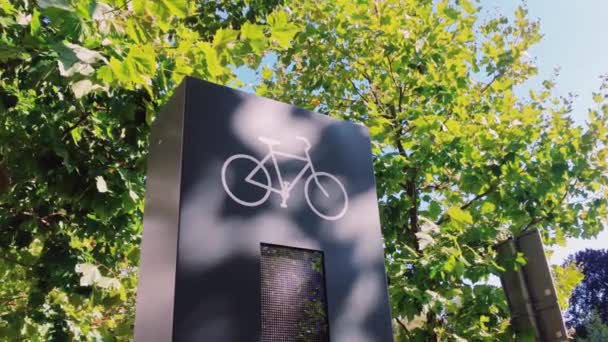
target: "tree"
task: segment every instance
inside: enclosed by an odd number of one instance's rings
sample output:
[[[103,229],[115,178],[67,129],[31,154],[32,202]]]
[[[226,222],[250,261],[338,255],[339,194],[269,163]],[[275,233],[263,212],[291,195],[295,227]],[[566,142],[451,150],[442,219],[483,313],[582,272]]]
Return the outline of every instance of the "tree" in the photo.
[[[586,249],[571,256],[566,260],[566,264],[573,264],[577,265],[584,275],[584,279],[573,291],[570,298],[570,306],[568,312],[568,325],[575,328],[577,332],[577,336],[587,336],[587,330],[589,322],[599,321],[608,326],[608,250],[600,250]]]
[[[168,99],[175,87],[186,74],[225,84],[240,85],[233,71],[239,65],[257,66],[266,51],[285,49],[298,28],[286,21],[287,13],[277,7],[280,1],[265,1],[107,0],[67,0],[41,1],[0,0],[0,276],[0,335],[12,341],[127,340],[131,338],[142,218],[145,166],[149,126],[157,109]]]
[[[608,340],[608,325],[603,323],[596,311],[592,311],[592,312],[585,321],[582,329],[585,331],[581,333],[577,332],[577,341],[588,342],[602,342]]]
[[[486,284],[488,277],[515,265],[497,265],[493,247],[498,241],[531,228],[540,228],[546,245],[564,244],[567,237],[593,237],[607,224],[608,146],[607,78],[595,99],[597,107],[590,110],[586,127],[575,126],[571,118],[572,99],[556,97],[552,92],[554,80],[544,80],[542,88],[530,90],[528,95],[521,95],[516,88],[537,72],[526,51],[541,38],[538,22],[528,20],[526,8],[519,8],[512,19],[502,16],[482,21],[477,7],[469,0],[452,1],[410,0],[360,1],[338,0],[330,2],[294,2],[291,6],[291,19],[303,27],[291,48],[279,53],[277,64],[261,72],[264,82],[256,89],[259,94],[367,125],[372,138],[375,168],[380,203],[392,308],[398,335],[401,340],[434,341],[511,339],[508,309],[502,289]],[[525,262],[519,257],[515,264]]]

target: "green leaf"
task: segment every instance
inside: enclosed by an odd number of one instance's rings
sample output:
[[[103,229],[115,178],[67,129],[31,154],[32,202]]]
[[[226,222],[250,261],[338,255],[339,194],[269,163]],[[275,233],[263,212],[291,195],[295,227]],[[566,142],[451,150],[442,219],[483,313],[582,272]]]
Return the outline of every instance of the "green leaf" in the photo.
[[[96,74],[97,79],[99,80],[104,84],[108,85],[112,83],[114,79],[112,71],[110,65],[104,65],[97,69]]]
[[[202,42],[199,46],[205,57],[205,60],[207,67],[208,72],[213,76],[216,77],[224,73],[224,67],[220,63],[217,54],[216,50],[207,42]]]
[[[186,0],[160,0],[161,3],[168,9],[169,13],[178,17],[178,18],[182,18],[188,15],[188,1]]]
[[[456,267],[457,261],[455,257],[454,256],[450,256],[443,266],[443,270],[448,273],[450,273],[454,271]]]
[[[9,15],[13,15],[18,13],[18,11],[15,7],[11,2],[10,0],[0,0],[0,9]]]
[[[121,61],[115,58],[111,59],[109,64],[112,71],[118,80],[127,84],[137,84],[147,86],[151,80],[156,71],[156,53],[154,48],[150,45],[137,46],[133,46],[125,59]]]
[[[40,25],[40,13],[37,9],[33,9],[32,15],[30,23],[30,32],[33,37],[35,37],[39,35],[41,26]]]
[[[264,66],[262,70],[262,71],[261,75],[263,80],[269,80],[272,78],[273,72],[271,69],[266,66]]]
[[[12,59],[21,57],[23,54],[23,49],[18,47],[8,46],[4,45],[0,45],[0,61],[6,61]]]
[[[459,208],[459,207],[455,206],[448,209],[448,214],[451,219],[456,222],[463,224],[471,224],[473,223],[473,219],[470,213]]]
[[[183,56],[179,56],[181,57],[176,58],[175,63],[176,64],[171,77],[173,81],[179,84],[184,77],[188,75],[193,75],[194,69],[191,64],[189,59]]]
[[[604,100],[604,98],[601,93],[594,93],[593,96],[593,101],[597,104],[601,104]]]
[[[98,5],[96,0],[79,0],[74,3],[75,11],[78,16],[87,20],[91,20],[94,12]],[[111,9],[110,7],[102,3],[99,4],[105,5],[104,11],[110,11]]]
[[[288,17],[286,11],[274,11],[268,18],[268,22],[270,27],[271,33],[271,39],[277,43],[281,48],[288,48],[292,45],[290,43],[299,29],[297,25],[288,22]]]
[[[149,0],[132,0],[132,6],[134,14],[141,17],[141,16],[145,16],[147,11],[149,10],[148,6]]]
[[[561,310],[567,310],[569,305],[569,298],[572,292],[579,284],[583,280],[585,276],[573,261],[563,266],[553,265],[551,267],[556,290],[556,293]]]
[[[74,142],[74,143],[78,144],[82,139],[82,127],[74,127],[70,132],[70,134]]]
[[[134,41],[138,43],[143,43],[149,41],[150,37],[150,33],[139,21],[135,20],[131,20],[127,22],[125,31],[130,38]]]
[[[520,6],[519,5],[515,12],[516,19],[520,21],[522,21],[524,20],[527,13],[527,11],[524,7]]]
[[[519,252],[518,252],[516,256],[515,262],[518,264],[523,266],[526,265],[527,261],[523,253]]]
[[[231,29],[219,28],[221,29],[217,30],[213,38],[213,46],[220,54],[224,50],[230,47],[237,39],[239,32]]]
[[[171,23],[173,22],[173,18],[183,18],[187,16],[188,12],[188,0],[156,0],[152,1],[148,0],[133,0],[133,9],[136,14],[143,16],[147,15],[151,16],[155,19],[154,24],[164,32],[168,31],[171,27]]]
[[[481,207],[480,210],[482,214],[486,214],[491,213],[495,211],[496,207],[493,203],[489,202],[484,202]]]
[[[145,108],[145,119],[146,123],[148,126],[152,126],[153,121],[155,117],[156,112],[153,106],[150,102],[146,101],[144,102]]]
[[[118,81],[125,83],[132,83],[137,77],[136,72],[130,63],[124,62],[113,57],[110,61],[109,66],[112,71],[112,73]],[[103,70],[102,75],[106,78],[107,76],[107,72]]]
[[[459,0],[459,3],[465,11],[466,12],[469,14],[471,14],[475,13],[477,9],[476,8],[474,4],[469,0]]]
[[[434,201],[432,201],[429,206],[429,216],[434,220],[438,219],[442,209],[438,202]]]
[[[241,30],[242,38],[246,39],[250,45],[253,51],[257,53],[262,52],[266,44],[267,39],[264,33],[264,28],[263,26],[246,22],[243,26]]]
[[[482,330],[486,330],[489,328],[486,325],[486,323],[490,322],[490,318],[488,316],[482,315],[479,318],[479,320],[480,326]]]
[[[135,68],[141,75],[145,75],[145,79],[149,79],[155,74],[157,65],[156,64],[156,51],[152,45],[139,45],[131,49],[126,59],[133,63]]]
[[[9,17],[4,17],[0,16],[0,27],[8,27],[12,26],[16,24],[16,22],[13,18]]]
[[[460,135],[461,133],[461,126],[463,125],[455,120],[447,120],[445,124],[446,127],[448,131],[449,132],[455,135]]]

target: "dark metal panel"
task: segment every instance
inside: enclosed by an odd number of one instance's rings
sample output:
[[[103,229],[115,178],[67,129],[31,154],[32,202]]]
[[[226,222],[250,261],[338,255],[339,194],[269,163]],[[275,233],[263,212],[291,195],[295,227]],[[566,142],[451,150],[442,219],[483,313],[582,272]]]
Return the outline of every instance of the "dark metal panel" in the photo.
[[[529,336],[533,338],[540,339],[540,337],[534,316],[534,312],[533,308],[526,285],[524,276],[521,267],[514,269],[509,266],[513,264],[518,252],[514,239],[509,239],[496,246],[499,264],[504,267],[510,267],[502,274],[500,278],[502,286],[505,292],[511,313],[511,322],[518,336]]]
[[[183,123],[183,117],[185,102],[185,86],[181,85],[172,98],[159,113],[152,127],[146,184],[144,223],[138,285],[135,331],[135,341],[147,342],[154,341],[171,341],[172,332],[175,274],[177,251],[180,190]]]
[[[530,230],[519,236],[516,241],[518,250],[526,256],[527,263],[523,267],[523,272],[526,279],[527,286],[534,309],[537,323],[542,337],[541,341],[567,341],[567,334],[558,302],[553,280],[548,262],[545,255],[542,241],[539,230]]]
[[[392,336],[380,225],[368,132],[365,127],[303,110],[296,107],[189,78],[186,82],[186,105],[181,195],[179,248],[176,281],[174,328],[174,341],[259,341],[261,328],[260,279],[260,243],[265,243],[318,250],[324,253],[330,337],[331,342],[392,341]],[[252,190],[251,184],[241,180],[267,156],[271,144],[276,151],[304,157],[306,142],[310,142],[309,156],[317,177],[330,191],[325,199],[321,196],[314,178],[305,186],[313,171],[307,168],[299,182],[294,179],[309,161],[278,156],[277,161],[283,180],[293,182],[287,200],[273,190],[265,197],[263,189]],[[262,172],[258,181],[270,183],[277,187],[280,182],[270,159],[266,166],[268,177]],[[231,160],[244,164],[238,167],[228,162],[235,156],[242,156]],[[236,181],[229,180],[223,183],[222,174]]]

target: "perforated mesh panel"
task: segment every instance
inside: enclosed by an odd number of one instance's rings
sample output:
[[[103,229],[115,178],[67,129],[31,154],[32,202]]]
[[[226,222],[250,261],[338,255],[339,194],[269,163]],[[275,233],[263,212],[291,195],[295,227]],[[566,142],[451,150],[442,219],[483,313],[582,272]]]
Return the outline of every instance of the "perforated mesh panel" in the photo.
[[[329,342],[329,333],[322,252],[274,245],[261,244],[261,309],[262,327],[261,342]]]

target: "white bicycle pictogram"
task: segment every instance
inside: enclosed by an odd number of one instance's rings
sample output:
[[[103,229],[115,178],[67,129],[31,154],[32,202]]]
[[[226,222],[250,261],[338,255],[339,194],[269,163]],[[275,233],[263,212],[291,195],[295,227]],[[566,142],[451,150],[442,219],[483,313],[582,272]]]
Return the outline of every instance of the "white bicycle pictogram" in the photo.
[[[281,196],[281,207],[287,208],[287,202],[291,192],[307,171],[310,170],[310,175],[307,179],[304,186],[304,193],[306,201],[313,212],[322,218],[328,220],[338,220],[346,213],[348,206],[348,196],[342,183],[333,175],[329,173],[316,171],[312,163],[309,153],[311,146],[310,142],[304,137],[295,137],[306,145],[304,149],[304,156],[297,155],[275,150],[274,146],[279,145],[280,141],[275,140],[265,137],[257,137],[260,141],[268,146],[268,154],[260,160],[253,156],[245,154],[237,154],[230,157],[224,162],[221,172],[222,184],[226,192],[233,200],[242,205],[252,207],[262,205],[269,197],[272,191]],[[227,173],[232,163],[238,160],[242,161],[246,160],[254,162],[255,166],[244,179],[245,182],[265,190],[263,196],[257,200],[244,200],[236,195],[228,186]],[[277,156],[307,162],[291,182],[284,181],[277,160]],[[335,200],[338,204],[331,210],[338,213],[328,213],[319,205],[315,205],[311,191],[319,190],[328,199]],[[280,187],[272,187],[269,170],[264,166],[269,160],[273,164]],[[260,171],[264,174],[263,180],[254,180],[255,175]],[[327,189],[333,189],[334,194],[330,193]],[[332,186],[328,182],[334,183],[338,187]]]

